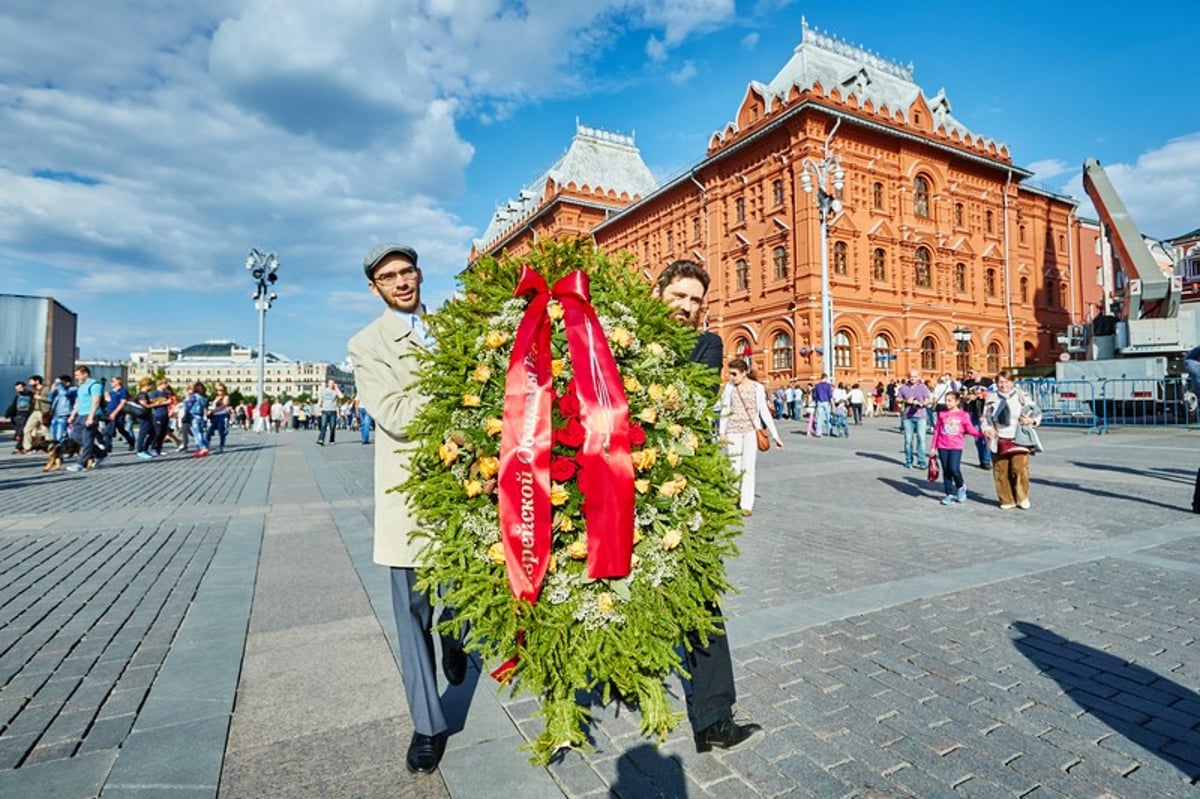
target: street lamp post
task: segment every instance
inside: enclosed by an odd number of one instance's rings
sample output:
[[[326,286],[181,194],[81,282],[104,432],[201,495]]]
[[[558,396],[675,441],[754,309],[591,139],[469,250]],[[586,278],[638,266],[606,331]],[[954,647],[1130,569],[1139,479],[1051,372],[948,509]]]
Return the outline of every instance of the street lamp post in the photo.
[[[957,345],[957,365],[960,378],[965,375],[970,371],[969,360],[969,346],[972,336],[972,331],[968,328],[960,326],[954,329],[952,333]]]
[[[277,270],[281,264],[275,252],[264,253],[253,247],[245,259],[245,268],[250,272],[256,287],[252,297],[259,315],[258,326],[258,379],[256,397],[256,407],[264,401],[265,395],[265,316],[272,303],[279,296],[269,289],[278,279]]]
[[[820,161],[805,157],[802,165],[801,184],[805,193],[810,194],[816,189],[815,201],[819,211],[820,224],[821,272],[821,302],[822,356],[823,371],[833,382],[835,361],[833,347],[833,303],[830,288],[828,257],[828,231],[831,216],[841,212],[843,204],[836,198],[843,188],[845,175],[837,155],[830,150],[827,141],[824,155]],[[825,188],[832,183],[832,192]]]

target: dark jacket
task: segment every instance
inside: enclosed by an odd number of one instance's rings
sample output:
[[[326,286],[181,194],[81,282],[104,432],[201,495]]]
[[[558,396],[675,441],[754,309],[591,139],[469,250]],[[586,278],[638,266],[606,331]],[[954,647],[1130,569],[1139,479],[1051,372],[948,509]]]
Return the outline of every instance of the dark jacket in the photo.
[[[723,342],[719,336],[711,332],[702,332],[699,337],[689,357],[690,361],[704,364],[718,371],[723,368]]]

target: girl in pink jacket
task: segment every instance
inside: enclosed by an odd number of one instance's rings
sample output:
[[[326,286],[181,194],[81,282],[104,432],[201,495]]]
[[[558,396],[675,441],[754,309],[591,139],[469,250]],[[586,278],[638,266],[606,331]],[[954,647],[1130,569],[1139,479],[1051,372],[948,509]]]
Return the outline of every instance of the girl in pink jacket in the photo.
[[[964,444],[964,433],[981,439],[982,433],[973,424],[968,413],[960,408],[958,391],[950,391],[944,395],[943,400],[947,409],[939,412],[934,430],[930,455],[939,459],[942,470],[945,496],[941,501],[941,505],[966,502],[967,494],[961,470],[961,461]]]

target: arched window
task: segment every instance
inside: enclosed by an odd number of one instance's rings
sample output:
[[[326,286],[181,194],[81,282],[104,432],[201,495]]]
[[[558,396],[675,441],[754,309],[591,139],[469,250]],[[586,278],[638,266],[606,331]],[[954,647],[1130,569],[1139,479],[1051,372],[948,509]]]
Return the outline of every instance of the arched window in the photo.
[[[741,291],[748,290],[748,266],[745,259],[738,259],[735,265],[735,284],[736,290]]]
[[[751,352],[751,348],[750,341],[743,336],[735,340],[734,347],[733,357],[741,357],[749,355]]]
[[[930,190],[928,180],[923,176],[917,176],[914,180],[913,186],[914,196],[914,212],[916,216],[926,218],[930,217]]]
[[[966,293],[966,265],[960,262],[955,264],[954,278],[956,291],[962,293]]]
[[[927,336],[922,339],[920,351],[920,361],[922,370],[928,372],[938,372],[938,359],[937,340],[932,336]]]
[[[777,207],[784,203],[784,186],[782,180],[775,180],[772,185],[772,191],[774,203]]]
[[[1028,303],[1029,291],[1029,282],[1028,277],[1022,276],[1019,281],[1019,301],[1022,303]]]
[[[873,208],[881,210],[884,208],[884,190],[882,182],[875,182],[873,185]]]
[[[1019,241],[1022,245],[1026,243],[1026,226],[1023,224],[1018,225]]]
[[[1052,309],[1056,307],[1057,291],[1057,282],[1053,280],[1047,280],[1045,286],[1045,304],[1048,309]]]
[[[988,345],[986,351],[986,371],[992,376],[1000,370],[1001,358],[1001,350],[998,344],[993,342]]]
[[[1059,252],[1065,252],[1065,237],[1061,233],[1057,235],[1057,247]]]
[[[778,246],[773,249],[774,276],[776,280],[784,280],[788,278],[788,270],[787,251],[783,246]]]
[[[882,248],[877,248],[873,251],[872,260],[872,275],[874,280],[882,282],[886,282],[887,278],[886,253]]]
[[[701,218],[698,216],[693,218],[693,241],[700,241],[701,237]]]
[[[989,268],[985,270],[984,277],[984,285],[985,295],[988,297],[995,297],[997,293],[996,288],[996,272],[994,268]]]
[[[1062,282],[1059,284],[1060,302],[1060,307],[1065,310],[1067,307],[1069,302],[1067,282]]]
[[[932,284],[931,273],[931,255],[928,249],[922,247],[917,249],[915,256],[915,272],[914,277],[916,286],[925,288],[929,288]]]
[[[836,274],[843,275],[847,274],[848,268],[848,249],[845,242],[839,241],[834,244],[834,256],[833,260],[834,270]]]
[[[793,363],[793,353],[792,340],[789,334],[785,332],[779,332],[773,339],[771,352],[772,356],[772,371],[791,371]]]
[[[840,330],[835,333],[834,340],[834,362],[836,367],[846,369],[852,368],[853,364],[852,351],[852,341],[849,334],[845,330]]]
[[[745,221],[745,199],[739,196],[735,201],[735,219],[737,223],[741,223]]]
[[[873,342],[873,358],[876,369],[882,371],[890,371],[891,367],[892,343],[886,335],[880,334],[874,337]]]
[[[985,217],[985,226],[986,232],[990,234],[994,232],[994,214],[992,210],[987,210]]]
[[[954,225],[960,228],[964,226],[964,207],[962,203],[955,203],[954,208]]]

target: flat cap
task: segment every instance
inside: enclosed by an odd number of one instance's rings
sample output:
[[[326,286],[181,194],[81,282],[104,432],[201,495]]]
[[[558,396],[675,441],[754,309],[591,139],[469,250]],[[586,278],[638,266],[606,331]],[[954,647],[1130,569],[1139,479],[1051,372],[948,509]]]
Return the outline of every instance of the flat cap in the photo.
[[[418,265],[418,254],[412,247],[396,243],[384,243],[376,246],[369,251],[363,262],[364,271],[368,279],[372,278],[374,270],[385,257],[393,253],[401,255],[409,259],[414,267]]]

